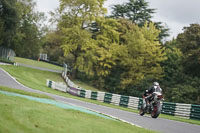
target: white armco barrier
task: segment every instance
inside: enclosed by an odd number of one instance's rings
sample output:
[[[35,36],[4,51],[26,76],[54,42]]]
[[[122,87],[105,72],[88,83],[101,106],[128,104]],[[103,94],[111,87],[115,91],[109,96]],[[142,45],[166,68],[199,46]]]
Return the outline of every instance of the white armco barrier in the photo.
[[[113,94],[112,97],[111,103],[115,105],[119,106],[120,100],[121,95],[115,94]]]
[[[71,87],[75,87],[76,88],[74,83],[69,79],[67,81],[67,85]]]
[[[139,99],[138,97],[133,97],[129,96],[129,99],[128,108],[137,109],[138,109]]]
[[[91,90],[84,90],[86,91],[85,94],[85,98],[86,98],[90,99],[91,97]]]
[[[57,83],[53,81],[47,79],[47,86],[53,89],[58,90],[63,92],[67,92],[67,85],[61,82],[59,83]]]
[[[61,83],[55,83],[55,89],[63,92],[67,92],[67,85],[63,84],[65,83],[59,82]]]
[[[49,81],[51,80],[47,79],[46,86],[50,87],[49,86],[50,81],[49,83]]]
[[[177,116],[179,116],[184,117],[189,119],[190,117],[191,108],[191,104],[184,104],[176,103],[176,107],[174,115]]]
[[[105,92],[99,92],[98,90],[97,99],[97,100],[103,102],[104,100]]]
[[[63,79],[65,75],[66,75],[64,71],[63,70],[62,74]]]

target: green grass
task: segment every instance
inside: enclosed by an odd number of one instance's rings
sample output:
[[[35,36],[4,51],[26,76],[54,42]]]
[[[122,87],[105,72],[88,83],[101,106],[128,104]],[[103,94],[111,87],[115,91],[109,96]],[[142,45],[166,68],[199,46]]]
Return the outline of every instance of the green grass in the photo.
[[[62,82],[63,80],[60,74],[49,72],[28,68],[17,66],[0,66],[1,67],[7,71],[13,76],[16,77],[17,80],[23,84],[31,88],[47,92],[59,95],[76,99],[101,105],[119,109],[131,112],[138,113],[138,110],[135,110],[118,106],[117,106],[110,104],[103,103],[95,100],[87,99],[73,96],[67,93],[63,93],[52,89],[47,87],[46,84],[46,79],[50,79],[54,81]],[[194,120],[181,118],[168,115],[161,114],[159,117],[162,118],[179,121],[200,125],[200,121],[198,120]],[[87,89],[86,87],[85,89]]]
[[[0,58],[0,62],[11,64],[14,64],[15,62],[7,59],[5,58]]]
[[[177,121],[184,122],[192,124],[200,125],[200,120],[189,119],[183,118],[177,116],[173,116],[162,114],[158,117],[160,117],[166,119],[174,120]]]
[[[102,118],[97,116],[84,113],[78,111],[63,109],[56,107],[52,105],[45,104],[17,97],[9,96],[4,95],[0,94],[0,132],[5,133],[42,133],[46,132],[51,133],[94,133],[120,133],[124,132],[129,133],[141,133],[145,132],[149,133],[153,133],[155,131],[152,131],[136,127],[129,124],[118,121],[111,120]]]
[[[25,95],[36,97],[41,98],[50,99],[54,99],[46,95],[35,93],[33,93],[21,90],[9,88],[8,87],[0,86],[0,90],[3,91],[11,92],[20,94]]]
[[[63,67],[58,66],[44,62],[40,61],[36,61],[34,60],[28,59],[17,57],[16,56],[14,62],[15,60],[15,62],[29,65],[34,66],[46,68],[56,70],[63,70]]]
[[[73,80],[74,83],[82,88],[86,90],[99,91],[98,89],[81,81],[79,80]],[[106,92],[106,90],[99,90],[102,91]]]

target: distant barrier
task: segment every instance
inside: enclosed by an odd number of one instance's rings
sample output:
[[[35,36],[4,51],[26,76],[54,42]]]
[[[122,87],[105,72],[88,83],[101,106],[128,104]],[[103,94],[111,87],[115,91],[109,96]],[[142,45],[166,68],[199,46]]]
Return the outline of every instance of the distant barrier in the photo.
[[[87,90],[80,88],[71,81],[70,80],[67,76],[67,70],[65,69],[62,74],[62,76],[65,80],[66,82],[66,86],[65,84],[57,83],[53,81],[47,80],[47,86],[53,89],[59,90],[60,91],[69,93],[73,95],[85,98],[96,100],[107,103],[112,104],[119,106],[126,107],[132,109],[140,109],[143,103],[144,102],[142,98],[121,95],[104,92],[99,92],[101,91],[95,92],[96,91]],[[187,104],[175,103],[166,102],[162,102],[161,104],[162,108],[161,113],[170,115],[177,116],[190,119],[195,119],[200,120],[200,105]]]
[[[39,59],[44,61],[48,61],[48,60],[47,57],[48,59],[47,54],[44,54],[40,53]]]
[[[3,58],[9,60],[14,61],[15,52],[13,50],[1,47],[0,48],[0,58]]]
[[[58,90],[62,92],[69,92],[69,88],[67,88],[66,84],[65,84],[61,82],[62,83],[57,83],[53,81],[47,79],[47,86],[53,89]]]

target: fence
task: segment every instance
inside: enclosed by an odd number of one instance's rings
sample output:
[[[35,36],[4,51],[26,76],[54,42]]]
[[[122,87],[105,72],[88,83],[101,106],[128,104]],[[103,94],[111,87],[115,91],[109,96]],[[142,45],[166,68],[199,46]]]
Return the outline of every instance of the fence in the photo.
[[[0,48],[0,58],[8,59],[9,60],[14,61],[15,52],[13,50],[1,47]]]
[[[65,85],[48,80],[47,81],[47,86],[54,89],[70,93],[70,94],[85,98],[96,100],[107,103],[112,104],[119,106],[126,107],[132,109],[140,109],[144,101],[142,98],[121,95],[104,92],[97,91],[97,92],[89,90],[85,90],[81,88],[80,88],[71,81],[69,79],[66,75],[67,69],[66,67],[64,72],[63,70],[62,76],[65,80],[66,81],[66,85]],[[162,102],[161,104],[162,108],[161,113],[170,115],[182,117],[190,119],[195,119],[200,120],[200,105],[186,104],[178,103]]]
[[[47,58],[47,54],[44,54],[40,53],[39,59],[45,61],[49,60]]]

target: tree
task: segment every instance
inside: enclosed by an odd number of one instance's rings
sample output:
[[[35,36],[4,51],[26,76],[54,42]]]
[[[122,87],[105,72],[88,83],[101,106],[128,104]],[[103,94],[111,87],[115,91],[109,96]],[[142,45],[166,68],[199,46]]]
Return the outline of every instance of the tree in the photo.
[[[148,2],[147,2],[144,0],[128,0],[130,1],[124,4],[120,4],[114,5],[112,9],[113,9],[112,14],[110,17],[115,18],[121,18],[128,19],[134,23],[140,26],[141,28],[147,22],[152,22],[152,14],[156,13],[155,12],[155,9],[151,8],[149,8]],[[159,34],[159,38],[158,38],[161,43],[164,38],[169,36],[169,32],[168,34],[169,29],[160,22],[154,22],[156,28],[160,30],[161,32]]]
[[[160,79],[163,90],[163,93],[165,97],[166,101],[173,102],[188,103],[199,104],[200,100],[199,93],[200,95],[200,90],[199,86],[200,84],[200,80],[198,77],[194,77],[194,76],[190,74],[186,74],[184,68],[187,65],[183,64],[183,62],[185,59],[185,54],[183,54],[179,47],[178,43],[176,39],[171,40],[173,41],[166,42],[165,47],[165,51],[167,58],[168,59],[161,63],[164,70],[164,76],[161,80]]]
[[[165,55],[161,46],[159,42],[154,40],[156,40],[157,39],[159,32],[154,26],[151,22],[148,26],[147,22],[144,26],[144,27],[140,28],[136,26],[135,27],[134,31],[131,31],[126,34],[125,39],[127,47],[124,57],[121,61],[121,65],[124,67],[125,71],[122,73],[121,78],[121,83],[123,88],[125,88],[129,86],[133,86],[137,84],[141,81],[145,79],[159,79],[162,77],[163,71],[160,65],[160,63],[166,59]]]
[[[178,35],[177,38],[177,43],[178,47],[182,52],[184,56],[183,62],[182,63],[184,67],[184,71],[185,73],[193,76],[197,76],[200,77],[200,72],[198,68],[199,68],[200,62],[200,25],[198,24],[192,24],[188,27],[184,27],[184,32]]]
[[[44,18],[44,14],[39,12],[36,12],[35,9],[36,3],[31,0],[1,0],[0,3],[0,33],[1,31],[0,38],[0,45],[10,48],[14,50],[17,56],[27,57],[31,58],[32,57],[38,57],[38,55],[40,48],[41,43],[40,41],[42,37],[43,33],[43,27],[42,27],[40,22],[45,19]]]
[[[62,42],[62,46],[61,46],[64,51],[64,55],[67,56],[71,53],[74,57],[74,62],[72,67],[74,68],[74,78],[76,73],[75,73],[78,68],[80,69],[81,67],[81,60],[79,56],[87,52],[88,51],[92,50],[94,46],[94,43],[92,39],[91,38],[91,34],[87,31],[78,27],[78,26],[71,28],[69,28],[65,29],[62,33],[64,37],[63,36]]]
[[[175,84],[180,83],[182,82],[181,78],[177,78],[183,76],[182,71],[183,73],[183,68],[181,64],[182,58],[183,60],[183,55],[181,51],[177,47],[177,42],[174,38],[172,41],[169,41],[165,43],[165,49],[164,53],[165,51],[167,58],[168,59],[163,62],[162,61],[162,66],[164,70],[165,76],[163,77],[165,82],[167,83],[163,83],[167,86],[166,87],[170,88],[175,85]]]
[[[96,56],[95,71],[95,75],[99,77],[97,81],[98,87],[102,88],[103,87],[105,86],[105,78],[111,73],[112,67],[114,67],[116,65],[116,61],[119,60],[119,56],[123,50],[124,48],[124,46],[120,46],[119,43],[119,37],[120,33],[118,31],[119,24],[116,20],[109,18],[100,18],[96,21],[98,29],[98,31],[96,34],[95,41],[97,45],[94,55]]]
[[[43,43],[43,51],[41,52],[46,53],[47,53],[48,57],[49,60],[52,61],[56,62],[60,64],[63,64],[61,63],[66,62],[70,67],[71,65],[71,58],[69,58],[65,59],[64,57],[64,53],[62,49],[61,48],[61,44],[62,38],[61,33],[60,33],[57,31],[48,31],[48,33],[44,36]]]
[[[92,35],[88,29],[87,31],[87,26],[98,18],[98,17],[103,16],[106,10],[107,9],[103,8],[103,4],[104,0],[84,0],[86,1],[80,0],[60,0],[60,4],[59,11],[60,18],[58,24],[58,28],[61,32],[63,36],[62,43],[62,47],[64,51],[65,57],[69,54],[73,54],[74,58],[74,63],[72,67],[74,68],[73,74],[74,78],[76,76],[76,72],[79,68],[80,71],[86,71],[90,70],[90,72],[86,72],[91,75],[93,74],[91,70],[89,68],[85,67],[82,66],[83,61],[86,57],[90,59],[90,55],[87,55],[86,56],[86,51],[91,51],[96,47],[94,41],[91,37]],[[87,58],[88,61],[85,66],[91,67],[92,62],[88,59]]]
[[[16,4],[17,4],[17,0],[1,0],[0,3],[0,35],[0,45],[5,46],[3,47],[13,48],[14,44],[14,40],[17,28],[18,25],[20,20],[19,19],[19,15],[18,10]]]
[[[59,23],[59,27],[68,28],[72,27],[73,26],[77,26],[81,28],[85,28],[86,25],[90,23],[96,19],[96,17],[102,16],[106,13],[106,9],[102,7],[105,0],[67,0],[60,0],[60,6],[58,10],[60,18]],[[58,14],[53,14],[56,15]]]
[[[41,24],[45,19],[44,13],[37,12],[35,9],[36,3],[31,0],[19,0],[17,4],[18,11],[20,16],[20,20],[19,25],[17,28],[17,32],[15,38],[15,42],[14,49],[17,55],[18,56],[30,58],[37,58],[39,54],[42,44],[41,45],[41,40],[44,33],[44,28],[42,24]]]
[[[112,16],[115,18],[120,18],[118,17],[127,18],[130,20],[134,23],[139,25],[142,26],[144,25],[147,20],[149,23],[152,17],[152,14],[155,13],[155,9],[148,8],[148,2],[147,2],[144,0],[129,0],[129,2],[125,4],[119,5],[121,4],[114,5],[113,8]]]
[[[66,53],[71,53],[76,56],[75,61],[74,69],[76,69],[81,72],[85,73],[88,77],[92,78],[93,77],[98,88],[102,88],[104,85],[104,81],[105,77],[109,74],[112,67],[116,64],[114,60],[118,60],[117,55],[120,51],[122,47],[122,46],[118,45],[119,43],[119,34],[117,30],[119,25],[117,21],[113,19],[100,17],[101,18],[96,19],[97,29],[98,27],[98,32],[95,33],[94,38],[92,38],[92,33],[90,33],[90,30],[86,29],[80,29],[77,27],[72,29],[68,28],[67,29],[71,31],[66,31],[66,33],[71,33],[65,35],[65,38],[69,45],[64,45],[62,46]],[[68,52],[66,51],[69,50]]]

